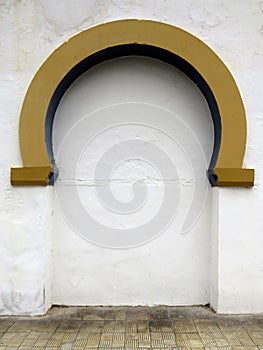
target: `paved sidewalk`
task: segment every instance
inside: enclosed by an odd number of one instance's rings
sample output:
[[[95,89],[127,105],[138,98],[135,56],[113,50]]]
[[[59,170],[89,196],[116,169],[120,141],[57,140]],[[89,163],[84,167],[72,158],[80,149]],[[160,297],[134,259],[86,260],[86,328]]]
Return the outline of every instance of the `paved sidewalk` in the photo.
[[[240,350],[245,349],[250,350],[263,349],[263,315],[253,316],[217,316],[210,309],[203,307],[84,307],[53,307],[46,316],[36,317],[0,317],[0,350],[13,349],[25,350],[30,349],[68,350],[97,349],[162,349],[199,350],[203,349],[210,350],[220,349],[225,350]]]

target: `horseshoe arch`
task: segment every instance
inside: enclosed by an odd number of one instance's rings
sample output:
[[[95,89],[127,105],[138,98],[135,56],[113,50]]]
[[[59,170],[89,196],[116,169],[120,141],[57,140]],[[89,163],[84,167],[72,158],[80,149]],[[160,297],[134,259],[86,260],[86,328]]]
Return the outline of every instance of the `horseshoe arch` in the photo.
[[[11,185],[23,185],[44,186],[55,182],[56,168],[52,150],[52,122],[58,104],[64,93],[73,81],[84,72],[95,65],[108,59],[130,55],[141,55],[160,59],[179,68],[196,83],[206,98],[212,115],[214,126],[214,148],[209,168],[207,172],[209,180],[212,186],[234,186],[251,187],[254,183],[254,169],[243,169],[243,161],[246,145],[246,116],[242,100],[236,84],[230,72],[218,56],[203,42],[189,33],[174,26],[158,22],[147,20],[128,19],[111,22],[99,25],[83,31],[70,39],[54,51],[43,64],[34,77],[27,91],[20,116],[19,131],[20,150],[24,167],[11,169]]]

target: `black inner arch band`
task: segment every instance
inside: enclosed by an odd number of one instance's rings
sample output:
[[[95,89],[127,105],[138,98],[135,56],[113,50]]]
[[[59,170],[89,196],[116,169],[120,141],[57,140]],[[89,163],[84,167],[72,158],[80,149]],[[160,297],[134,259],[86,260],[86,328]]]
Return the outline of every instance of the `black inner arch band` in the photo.
[[[47,113],[45,125],[45,138],[48,155],[53,168],[53,172],[49,178],[49,184],[53,184],[57,177],[58,173],[53,153],[52,136],[52,130],[54,117],[58,106],[62,97],[71,84],[82,74],[98,64],[111,59],[129,56],[141,56],[158,59],[159,60],[167,63],[179,69],[193,81],[203,94],[208,104],[212,116],[214,127],[214,147],[209,167],[207,171],[207,175],[211,185],[213,186],[217,186],[217,177],[212,173],[217,160],[221,141],[221,119],[215,98],[208,84],[195,68],[182,58],[166,50],[154,46],[137,44],[127,44],[107,48],[87,57],[70,70],[58,85],[50,101]]]

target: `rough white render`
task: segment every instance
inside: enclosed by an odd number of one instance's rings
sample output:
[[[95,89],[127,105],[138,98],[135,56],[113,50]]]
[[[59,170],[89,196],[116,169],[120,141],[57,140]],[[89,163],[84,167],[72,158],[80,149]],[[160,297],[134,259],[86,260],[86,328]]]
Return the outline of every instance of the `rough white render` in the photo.
[[[160,305],[196,305],[209,303],[209,257],[211,204],[210,200],[211,190],[206,175],[213,148],[213,125],[206,101],[194,83],[180,72],[166,64],[153,59],[129,57],[103,63],[79,78],[65,94],[56,113],[53,130],[53,141],[55,157],[60,172],[55,187],[59,205],[55,206],[53,226],[55,231],[53,237],[53,303],[58,304]],[[98,199],[98,190],[105,192],[109,186],[115,198],[122,203],[133,201],[132,185],[143,183],[147,186],[146,200],[136,199],[136,211],[122,213],[113,211],[113,202],[108,196]],[[74,182],[78,184],[78,194],[87,212],[95,221],[88,224],[77,203],[68,192]],[[113,163],[114,168],[110,176],[96,172],[97,165],[107,162]],[[190,222],[185,217],[193,200],[197,223]],[[121,230],[118,238],[113,240],[109,228]],[[173,210],[171,219],[168,210],[162,212],[161,207],[166,204]],[[74,153],[78,157],[77,175],[74,164]],[[195,187],[198,192],[197,202],[192,198]],[[158,225],[160,221],[164,223],[163,230],[159,231]],[[69,211],[64,210],[63,203],[69,203]],[[74,216],[78,225],[83,219],[83,225],[74,226]],[[171,195],[171,199],[164,193],[165,188]],[[100,227],[103,231],[103,240],[100,239]],[[81,137],[85,144],[78,147]],[[184,222],[189,223],[183,234]],[[102,156],[107,152],[108,156],[103,161]],[[196,136],[200,143],[193,143]],[[142,233],[137,230],[143,224]],[[163,168],[169,171],[160,174]],[[110,154],[113,146],[115,155]],[[162,163],[166,155],[170,156]],[[161,156],[156,148],[161,149]],[[173,163],[175,167],[169,172]],[[192,155],[193,160],[187,160]]]
[[[182,0],[178,1],[73,1],[5,1],[0,1],[0,106],[1,125],[0,130],[0,172],[1,176],[0,197],[0,310],[1,314],[43,314],[52,303],[52,283],[53,269],[52,265],[53,239],[56,228],[52,217],[55,206],[54,201],[53,188],[25,188],[11,187],[9,175],[10,167],[22,165],[19,149],[18,136],[19,115],[26,89],[35,73],[42,63],[56,48],[73,35],[96,24],[124,18],[143,18],[166,22],[182,28],[197,36],[212,48],[226,64],[235,78],[241,93],[247,114],[248,132],[247,147],[244,166],[256,169],[256,181],[253,189],[212,189],[213,205],[212,204],[211,252],[210,303],[219,312],[247,313],[263,312],[263,228],[262,217],[263,195],[262,181],[263,177],[263,103],[263,82],[262,63],[263,47],[262,18],[263,2],[258,0],[242,1],[199,1]],[[156,261],[156,266],[163,262],[163,257]]]

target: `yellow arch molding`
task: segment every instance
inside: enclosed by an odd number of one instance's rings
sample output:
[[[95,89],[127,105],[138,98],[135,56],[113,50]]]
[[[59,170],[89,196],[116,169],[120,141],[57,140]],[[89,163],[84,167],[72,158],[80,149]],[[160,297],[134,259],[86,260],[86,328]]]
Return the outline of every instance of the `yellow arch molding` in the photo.
[[[40,68],[32,80],[25,97],[20,117],[19,131],[20,149],[23,162],[23,168],[11,168],[11,184],[16,185],[47,185],[49,173],[53,171],[48,156],[45,141],[45,121],[50,101],[58,85],[70,70],[83,60],[93,54],[105,49],[121,45],[132,44],[148,45],[166,50],[182,58],[195,68],[204,79],[210,88],[216,100],[221,119],[221,143],[218,157],[213,172],[218,179],[218,186],[253,186],[254,180],[254,169],[242,169],[244,155],[246,144],[246,118],[242,100],[234,79],[224,64],[214,52],[205,44],[197,38],[182,29],[163,23],[145,20],[137,20],[133,19],[116,21],[99,25],[84,31],[71,38],[52,53]]]

